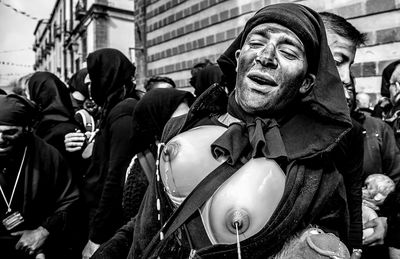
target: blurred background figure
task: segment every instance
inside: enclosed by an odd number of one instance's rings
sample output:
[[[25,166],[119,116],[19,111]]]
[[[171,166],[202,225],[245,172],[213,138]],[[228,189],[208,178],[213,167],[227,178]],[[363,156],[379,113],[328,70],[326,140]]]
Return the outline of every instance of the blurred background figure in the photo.
[[[175,82],[170,78],[169,77],[159,76],[153,76],[147,80],[145,87],[146,92],[148,92],[154,89],[159,88],[176,88]]]
[[[221,70],[218,65],[219,64],[214,64],[210,63],[202,69],[198,71],[196,77],[194,89],[195,87],[195,89],[194,93],[196,97],[198,97],[206,90],[212,85],[215,83],[220,83],[222,79],[223,75],[222,71]]]
[[[79,133],[83,132],[80,130],[65,135],[65,147],[68,152],[81,152],[84,159],[91,157],[94,142],[94,138],[98,131],[98,122],[100,114],[100,107],[96,104],[91,96],[91,89],[89,76],[86,68],[84,68],[75,73],[68,82],[71,98],[75,112],[75,119],[84,131],[85,139]]]
[[[380,97],[376,105],[374,107],[372,114],[372,116],[376,117],[380,119],[385,120],[389,114],[393,106],[389,98],[387,97]]]
[[[4,90],[0,88],[0,95],[7,95],[7,94]]]
[[[12,89],[12,92],[26,97],[29,99],[30,99],[28,84],[29,80],[33,74],[33,73],[29,74],[28,74],[22,77],[17,80],[16,81]]]
[[[371,112],[373,111],[369,108],[371,107],[370,96],[366,93],[361,92],[356,94],[356,104],[357,108],[367,112],[369,111]]]
[[[147,182],[152,181],[155,173],[155,163],[157,155],[157,145],[160,140],[165,125],[169,119],[187,113],[191,104],[193,103],[194,97],[190,92],[173,89],[154,89],[145,95],[138,103],[135,109],[133,119],[133,125],[134,129],[133,133],[134,151],[135,156],[132,160],[124,189],[123,207],[125,215],[128,220],[135,216],[139,208],[142,198],[147,187]]]
[[[207,66],[213,64],[210,60],[206,59],[202,62],[200,62],[194,65],[190,72],[191,73],[191,77],[189,81],[190,85],[195,88],[197,77],[198,72],[200,71]]]
[[[195,64],[191,70],[191,77],[189,82],[192,87],[194,87],[194,93],[197,98],[208,88],[215,83],[221,83],[223,77],[223,73],[217,64],[211,62],[209,59],[204,60],[206,61]]]
[[[397,144],[400,148],[400,61],[395,61],[386,67],[383,72],[382,77],[382,86],[381,90],[383,95],[386,96],[389,92],[389,96],[392,106],[388,116],[384,120],[389,123],[392,127],[395,134]]]

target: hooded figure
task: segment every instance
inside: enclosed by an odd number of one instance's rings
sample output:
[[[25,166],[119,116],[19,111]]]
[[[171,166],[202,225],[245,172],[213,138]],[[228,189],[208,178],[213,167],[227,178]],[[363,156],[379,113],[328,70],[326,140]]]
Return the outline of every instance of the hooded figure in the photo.
[[[64,83],[59,78],[53,74],[48,72],[37,72],[33,74],[28,83],[30,99],[36,103],[40,107],[41,111],[42,117],[35,129],[36,134],[50,144],[56,147],[61,153],[65,153],[64,146],[64,136],[66,133],[74,131],[78,126],[74,119],[74,113],[68,90]]]
[[[31,132],[31,128],[39,114],[37,107],[34,103],[19,95],[11,94],[9,95],[0,95],[0,171],[0,184],[2,195],[9,201],[0,203],[0,209],[3,223],[0,228],[0,248],[3,258],[30,258],[29,254],[45,254],[45,258],[72,258],[70,247],[71,243],[71,230],[77,225],[71,225],[71,220],[76,214],[76,208],[79,197],[79,192],[71,177],[71,172],[68,165],[57,150]]]
[[[146,179],[152,179],[152,176],[155,172],[155,159],[157,152],[157,144],[161,139],[162,134],[164,127],[167,122],[179,107],[186,107],[186,113],[189,106],[193,103],[194,97],[190,92],[173,89],[162,88],[160,89],[154,89],[147,93],[138,103],[134,112],[133,131],[134,153],[136,156],[133,160],[134,164],[130,167],[130,171],[124,188],[124,199],[123,204],[126,217],[129,220],[136,215],[138,209],[146,188],[148,184]]]
[[[396,61],[391,63],[386,67],[385,68],[382,73],[381,91],[381,95],[384,97],[386,97],[390,98],[389,85],[390,87],[390,80],[393,73],[396,68],[397,65],[400,64],[400,60],[398,60]]]
[[[84,68],[80,70],[73,75],[68,82],[69,88],[71,93],[77,91],[82,94],[85,98],[89,98],[89,91],[87,85],[86,83],[85,85],[85,79],[88,73],[88,72],[87,68]]]
[[[35,72],[29,80],[28,87],[30,100],[34,101],[39,107],[41,111],[41,118],[34,127],[35,134],[43,139],[52,146],[56,147],[65,158],[70,165],[74,175],[78,174],[81,175],[80,171],[80,167],[82,160],[79,154],[75,154],[66,152],[64,142],[64,136],[68,133],[73,132],[81,128],[74,118],[74,111],[67,87],[58,77],[51,73],[47,72]]]
[[[214,64],[212,64],[207,66],[198,72],[196,76],[195,87],[194,85],[195,90],[194,95],[195,93],[196,97],[200,96],[205,90],[213,84],[216,83],[220,83],[223,75],[221,70],[218,65]]]
[[[175,147],[169,141],[199,129],[203,126],[227,128],[206,150],[214,160],[223,161],[196,185],[189,194],[181,199],[179,207],[174,206],[176,202],[171,197],[165,176],[179,168],[161,168],[151,181],[133,225],[134,235],[128,258],[188,258],[234,258],[238,256],[238,248],[244,258],[268,258],[281,250],[285,242],[311,224],[316,224],[325,231],[333,233],[343,241],[347,239],[349,221],[343,180],[330,156],[330,151],[352,126],[341,82],[327,42],[323,22],[315,11],[297,4],[277,4],[264,7],[248,20],[243,30],[219,59],[218,63],[226,78],[230,79],[228,87],[235,86],[235,91],[228,97],[222,87],[215,85],[207,90],[195,101],[187,115],[171,119],[164,129],[162,141],[166,145],[159,155],[163,157],[179,157],[179,142]],[[238,234],[240,245],[235,243],[219,243],[211,240],[202,209],[236,178],[240,171],[256,159],[268,160],[285,175],[284,191],[270,218],[266,220],[259,231],[249,236]],[[273,56],[272,51],[278,51],[287,60],[298,59],[301,54],[303,74],[294,69],[294,74],[279,74],[284,69],[281,57]],[[192,165],[197,156],[186,157],[188,178],[198,170]],[[255,187],[247,186],[231,195],[246,196],[248,192],[255,192]],[[248,62],[242,58],[259,49],[260,53]],[[254,97],[261,102],[269,101],[259,110],[253,98],[246,97]],[[194,137],[192,152],[196,152],[198,143]],[[243,93],[243,86],[254,90]],[[258,198],[256,193],[253,199],[249,198],[249,204]],[[254,69],[244,70],[244,63]],[[260,208],[269,206],[266,200]],[[337,251],[332,252],[337,256],[342,255]],[[247,180],[236,184],[246,184]],[[176,155],[170,151],[178,150]],[[295,54],[289,52],[295,48]],[[258,71],[260,63],[263,69]],[[283,96],[281,91],[288,91]],[[242,104],[245,99],[247,106]],[[281,69],[275,72],[271,69]]]
[[[132,116],[137,100],[130,98],[126,98],[134,88],[131,80],[134,75],[135,67],[120,51],[113,49],[101,49],[89,54],[87,61],[87,67],[91,82],[91,94],[95,102],[103,107],[99,125],[99,132],[96,134],[91,163],[86,173],[85,182],[83,191],[89,211],[90,226],[89,233],[89,243],[83,252],[84,256],[91,256],[90,251],[94,252],[89,245],[100,244],[107,240],[122,224],[122,193],[125,173],[133,154],[134,143],[132,141]]]

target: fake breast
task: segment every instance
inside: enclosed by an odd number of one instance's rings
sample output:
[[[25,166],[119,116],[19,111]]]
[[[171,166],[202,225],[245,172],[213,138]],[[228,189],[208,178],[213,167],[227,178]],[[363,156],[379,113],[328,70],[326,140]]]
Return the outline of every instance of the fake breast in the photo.
[[[182,202],[199,183],[211,172],[221,164],[226,161],[226,158],[215,159],[211,153],[211,144],[226,131],[226,127],[216,126],[200,126],[179,134],[173,138],[166,144],[160,157],[160,175],[164,184],[165,188],[167,194],[175,205],[179,206]]]
[[[256,158],[249,161],[244,165],[220,186],[206,203],[199,209],[204,227],[212,244],[232,244],[237,242],[237,238],[244,240],[259,232],[266,224],[278,205],[283,195],[285,184],[285,174],[274,160],[263,158]],[[210,145],[225,132],[226,128],[217,126],[201,126],[176,136],[167,143],[160,158],[160,174],[167,194],[175,205],[179,206],[191,191],[211,172],[226,160],[226,158],[215,159],[212,155]]]

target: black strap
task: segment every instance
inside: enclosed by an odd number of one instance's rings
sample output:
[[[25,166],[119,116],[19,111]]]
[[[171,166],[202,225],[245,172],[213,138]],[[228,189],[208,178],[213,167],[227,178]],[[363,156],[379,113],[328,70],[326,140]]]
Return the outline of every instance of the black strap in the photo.
[[[240,168],[243,164],[239,162],[232,166],[225,162],[215,169],[202,180],[174,212],[163,227],[153,238],[147,247],[143,254],[143,258],[148,258],[153,252],[161,249],[168,238],[172,234],[186,222],[191,215],[207,201],[222,184]],[[161,231],[164,235],[163,240],[160,241],[160,235]]]

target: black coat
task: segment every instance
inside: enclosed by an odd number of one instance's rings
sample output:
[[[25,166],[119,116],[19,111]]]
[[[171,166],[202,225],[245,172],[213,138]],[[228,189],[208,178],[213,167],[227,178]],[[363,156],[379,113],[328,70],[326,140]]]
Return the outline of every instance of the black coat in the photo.
[[[132,116],[137,100],[129,98],[116,105],[110,112],[106,119],[105,125],[96,136],[90,167],[85,175],[83,193],[88,206],[90,219],[90,240],[96,243],[104,243],[123,224],[122,215],[122,195],[125,173],[130,161],[133,156],[133,150],[134,144],[132,140],[132,125],[133,121]]]

